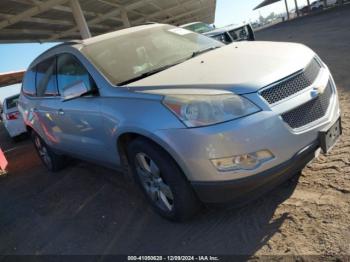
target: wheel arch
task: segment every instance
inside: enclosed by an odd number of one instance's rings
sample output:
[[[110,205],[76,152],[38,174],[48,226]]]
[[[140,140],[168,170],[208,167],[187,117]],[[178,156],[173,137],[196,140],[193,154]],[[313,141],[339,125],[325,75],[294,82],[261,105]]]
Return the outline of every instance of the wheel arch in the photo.
[[[128,175],[131,175],[131,171],[129,167],[129,160],[127,154],[127,148],[128,144],[132,142],[134,139],[141,138],[147,140],[163,149],[174,161],[180,169],[188,181],[187,169],[185,165],[181,159],[171,147],[164,141],[160,138],[153,134],[148,132],[130,131],[125,131],[118,136],[117,141],[117,148],[119,155],[120,159],[120,163],[125,173],[126,171]]]
[[[33,128],[31,126],[27,125],[25,126],[28,133],[29,134],[31,134],[33,130]]]

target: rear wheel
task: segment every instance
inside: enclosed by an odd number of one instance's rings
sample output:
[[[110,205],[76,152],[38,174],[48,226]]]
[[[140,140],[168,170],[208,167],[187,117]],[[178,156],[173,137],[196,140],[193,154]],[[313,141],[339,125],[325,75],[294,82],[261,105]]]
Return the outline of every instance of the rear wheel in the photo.
[[[65,161],[63,156],[57,154],[53,152],[50,148],[43,140],[40,136],[33,131],[32,134],[32,139],[37,152],[41,160],[46,167],[49,171],[56,172],[62,169],[64,166]]]
[[[16,143],[20,141],[21,137],[20,135],[12,137],[11,136],[12,141]]]
[[[131,167],[136,180],[150,203],[157,213],[168,219],[176,221],[183,221],[188,219],[195,215],[199,209],[200,204],[192,188],[180,169],[172,158],[159,146],[145,139],[139,138],[132,142],[128,147],[128,156]]]

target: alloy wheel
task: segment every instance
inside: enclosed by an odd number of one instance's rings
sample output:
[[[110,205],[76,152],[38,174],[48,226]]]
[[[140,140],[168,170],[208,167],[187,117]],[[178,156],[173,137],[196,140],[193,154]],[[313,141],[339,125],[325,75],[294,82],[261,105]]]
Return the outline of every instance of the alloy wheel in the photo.
[[[35,136],[34,142],[37,149],[40,157],[47,166],[50,167],[52,166],[52,161],[47,148],[42,142],[40,138],[37,136]]]
[[[147,155],[143,153],[138,153],[136,156],[136,171],[146,192],[155,205],[164,211],[169,212],[173,211],[174,205],[174,197],[172,192],[170,188],[163,179],[159,168],[155,162]]]

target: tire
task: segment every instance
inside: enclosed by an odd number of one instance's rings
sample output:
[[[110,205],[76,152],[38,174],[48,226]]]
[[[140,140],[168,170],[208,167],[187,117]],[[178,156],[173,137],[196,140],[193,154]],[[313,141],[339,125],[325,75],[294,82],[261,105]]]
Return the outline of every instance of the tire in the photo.
[[[44,141],[36,132],[32,131],[31,137],[35,148],[38,154],[38,155],[42,162],[48,170],[52,172],[56,172],[62,169],[65,165],[65,161],[64,156],[59,155],[53,152],[53,151]]]
[[[201,205],[194,191],[181,170],[173,159],[161,147],[150,141],[142,138],[137,138],[129,144],[127,150],[129,163],[135,179],[149,202],[157,213],[170,220],[179,222],[187,220],[193,217],[199,210]]]
[[[15,143],[21,142],[22,141],[26,139],[28,135],[27,131],[26,133],[22,133],[18,135],[11,137],[12,141]]]
[[[18,136],[11,137],[11,140],[15,143],[16,143],[20,142],[21,138],[20,135]]]

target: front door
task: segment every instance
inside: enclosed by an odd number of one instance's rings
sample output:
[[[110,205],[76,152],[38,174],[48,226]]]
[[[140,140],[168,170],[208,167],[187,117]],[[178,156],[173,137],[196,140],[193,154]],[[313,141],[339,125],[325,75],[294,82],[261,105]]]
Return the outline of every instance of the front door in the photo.
[[[61,132],[62,149],[67,152],[79,158],[95,161],[104,161],[104,156],[106,149],[102,135],[102,122],[100,112],[100,100],[97,91],[97,87],[94,81],[86,69],[77,58],[70,54],[62,54],[57,57],[57,79],[58,87],[61,97],[66,88],[82,81],[87,88],[91,91],[91,95],[84,96],[65,101],[61,98],[57,105],[57,117],[59,120]]]

